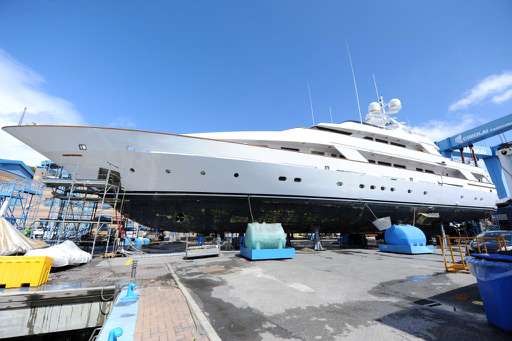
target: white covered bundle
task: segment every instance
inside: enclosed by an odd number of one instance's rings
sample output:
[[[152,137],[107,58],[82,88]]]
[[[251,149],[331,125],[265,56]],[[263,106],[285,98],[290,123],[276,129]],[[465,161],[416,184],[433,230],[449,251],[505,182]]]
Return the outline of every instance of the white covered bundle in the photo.
[[[0,256],[5,256],[18,254],[22,254],[30,250],[47,246],[43,241],[35,240],[28,238],[19,231],[8,221],[3,217],[9,203],[9,199],[5,199],[0,210]]]
[[[28,256],[47,256],[53,259],[52,267],[61,267],[71,265],[77,265],[87,263],[91,260],[91,255],[88,253],[80,249],[76,244],[71,241],[67,240],[62,243],[46,248],[28,251],[25,255]]]

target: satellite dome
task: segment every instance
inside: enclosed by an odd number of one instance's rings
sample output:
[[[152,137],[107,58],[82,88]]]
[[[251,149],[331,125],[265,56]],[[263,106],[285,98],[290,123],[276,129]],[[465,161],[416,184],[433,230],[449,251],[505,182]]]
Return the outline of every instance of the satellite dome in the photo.
[[[377,102],[371,102],[368,107],[368,112],[371,113],[380,113],[381,109],[381,107],[379,103]]]
[[[395,99],[391,99],[388,104],[389,112],[392,113],[396,113],[400,111],[402,107],[401,101],[397,98],[393,98]]]

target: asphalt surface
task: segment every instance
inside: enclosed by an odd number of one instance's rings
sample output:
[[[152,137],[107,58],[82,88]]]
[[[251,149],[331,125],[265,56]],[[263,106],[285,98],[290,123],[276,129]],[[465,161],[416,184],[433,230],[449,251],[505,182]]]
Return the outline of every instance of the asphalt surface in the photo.
[[[219,335],[224,340],[435,340],[511,340],[512,336],[497,329],[487,323],[475,279],[470,273],[445,273],[441,257],[437,255],[401,255],[381,253],[375,250],[353,249],[298,253],[292,260],[250,262],[233,253],[223,253],[220,257],[190,260],[173,257],[171,263],[177,274],[204,312]]]

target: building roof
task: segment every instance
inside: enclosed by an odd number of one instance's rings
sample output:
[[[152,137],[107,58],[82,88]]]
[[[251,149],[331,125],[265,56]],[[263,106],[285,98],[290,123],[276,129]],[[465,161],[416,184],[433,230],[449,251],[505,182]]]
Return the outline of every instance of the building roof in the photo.
[[[34,175],[34,171],[22,161],[17,160],[0,159],[0,172],[9,174],[25,180],[33,179]]]

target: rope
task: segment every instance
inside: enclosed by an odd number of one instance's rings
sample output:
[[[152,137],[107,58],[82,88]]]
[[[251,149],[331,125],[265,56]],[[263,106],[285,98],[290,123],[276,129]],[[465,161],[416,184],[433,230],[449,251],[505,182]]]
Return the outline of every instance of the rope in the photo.
[[[248,196],[248,204],[251,218],[251,222],[254,222],[254,219],[251,205],[250,196]]]
[[[369,205],[366,203],[364,203],[364,206],[367,207],[374,217],[375,219],[379,219],[374,213],[371,209]]]

